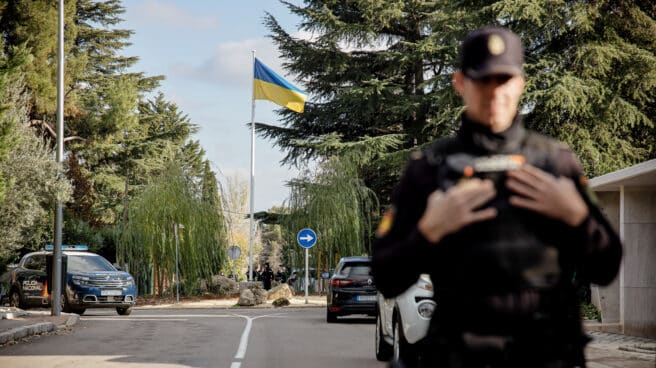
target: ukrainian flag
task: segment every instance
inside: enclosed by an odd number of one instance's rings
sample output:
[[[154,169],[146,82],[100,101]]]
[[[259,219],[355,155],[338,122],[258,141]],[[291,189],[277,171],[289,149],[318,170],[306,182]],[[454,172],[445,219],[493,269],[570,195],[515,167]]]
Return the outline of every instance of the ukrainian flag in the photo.
[[[304,106],[307,96],[304,92],[299,89],[288,82],[255,58],[254,71],[254,99],[259,99],[268,100],[297,112],[302,113],[304,110]]]

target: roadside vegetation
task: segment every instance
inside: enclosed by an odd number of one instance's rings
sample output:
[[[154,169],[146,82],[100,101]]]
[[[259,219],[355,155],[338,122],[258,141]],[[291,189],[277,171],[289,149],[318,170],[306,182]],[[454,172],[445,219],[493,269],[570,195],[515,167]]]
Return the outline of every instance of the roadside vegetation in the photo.
[[[54,238],[54,206],[58,197],[65,202],[63,244],[88,244],[91,250],[125,266],[137,277],[140,291],[161,293],[164,287],[171,287],[171,277],[175,272],[173,232],[174,223],[184,224],[185,229],[180,231],[181,278],[185,292],[197,292],[200,278],[219,273],[227,264],[225,253],[228,241],[217,180],[203,149],[191,136],[199,129],[178,106],[156,90],[164,76],[150,76],[145,73],[128,71],[139,59],[135,56],[124,56],[124,48],[129,44],[132,31],[120,28],[124,8],[121,0],[94,1],[90,0],[65,1],[65,14],[65,164],[59,168],[54,159],[56,114],[56,74],[58,3],[49,0],[21,1],[0,1],[0,133],[0,225],[5,229],[0,244],[0,270],[26,252],[41,249]]]

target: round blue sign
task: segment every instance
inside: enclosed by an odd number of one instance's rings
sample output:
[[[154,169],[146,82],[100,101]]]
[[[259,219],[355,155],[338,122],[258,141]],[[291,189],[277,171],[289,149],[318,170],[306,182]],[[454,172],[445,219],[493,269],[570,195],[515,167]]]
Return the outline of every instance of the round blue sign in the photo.
[[[312,229],[306,228],[301,230],[300,230],[297,235],[297,242],[301,247],[305,248],[309,248],[313,247],[316,243],[317,238],[316,234]]]

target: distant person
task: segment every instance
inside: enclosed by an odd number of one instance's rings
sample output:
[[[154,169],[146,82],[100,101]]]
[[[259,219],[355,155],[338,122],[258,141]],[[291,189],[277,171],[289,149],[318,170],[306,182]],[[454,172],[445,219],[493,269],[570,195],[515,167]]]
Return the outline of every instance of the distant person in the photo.
[[[276,274],[275,279],[277,281],[281,283],[285,283],[287,279],[286,273],[280,268]]]
[[[261,281],[263,282],[263,286],[265,290],[267,290],[271,289],[271,285],[274,278],[274,274],[269,264],[267,262],[262,273],[261,274]]]
[[[508,367],[571,368],[585,366],[584,348],[588,340],[583,333],[573,274],[604,286],[614,280],[619,268],[622,251],[620,239],[590,197],[582,167],[572,150],[557,141],[527,130],[517,109],[525,84],[522,46],[518,36],[505,28],[486,28],[470,33],[460,48],[459,67],[453,77],[453,86],[462,99],[465,108],[457,135],[439,140],[411,158],[393,195],[392,206],[381,223],[373,253],[373,269],[377,287],[385,297],[396,296],[415,283],[421,273],[429,273],[433,282],[436,307],[419,361],[409,358],[411,364],[425,367],[458,368]]]

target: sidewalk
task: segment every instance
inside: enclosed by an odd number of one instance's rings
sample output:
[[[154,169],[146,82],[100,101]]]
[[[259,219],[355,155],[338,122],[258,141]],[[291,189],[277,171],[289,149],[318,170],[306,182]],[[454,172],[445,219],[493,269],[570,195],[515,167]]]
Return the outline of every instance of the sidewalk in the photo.
[[[11,341],[20,339],[28,336],[45,333],[70,327],[76,324],[79,318],[78,314],[61,313],[61,316],[51,316],[51,312],[46,310],[26,311],[17,308],[5,307],[0,307],[0,347],[4,344]]]
[[[591,328],[587,330],[588,335],[593,339],[588,345],[586,349],[586,357],[588,361],[588,368],[656,368],[656,339],[651,339],[599,331]]]

